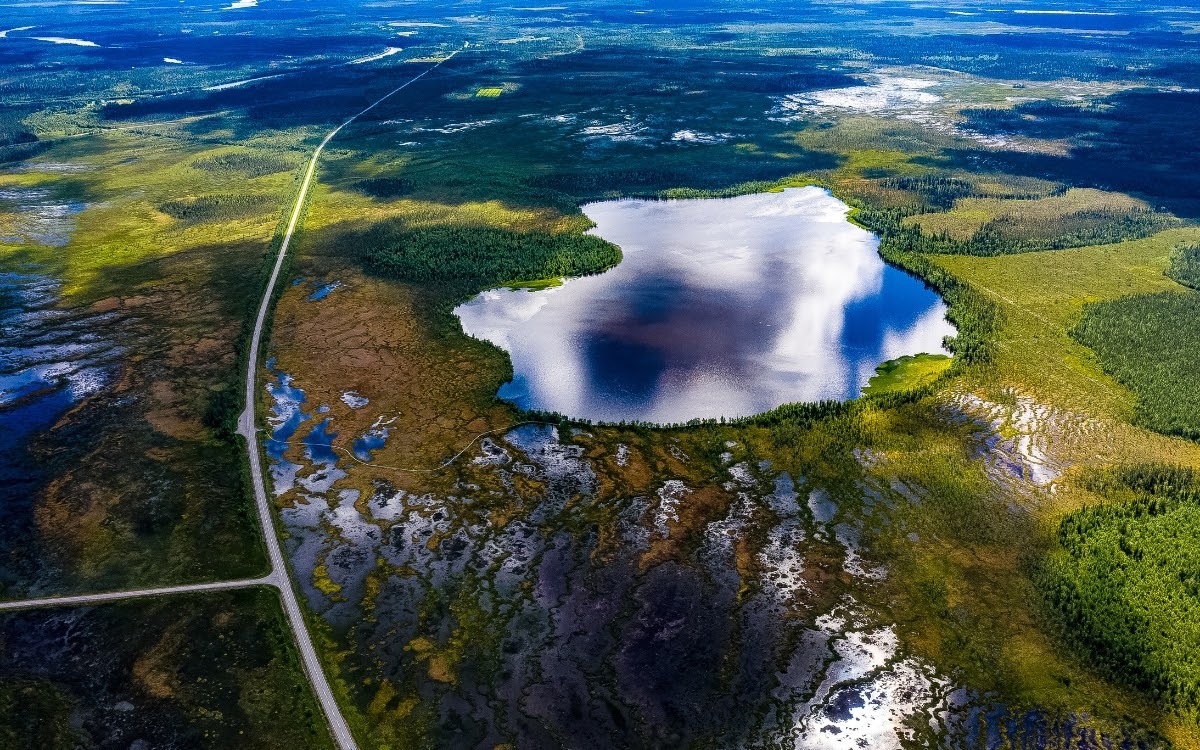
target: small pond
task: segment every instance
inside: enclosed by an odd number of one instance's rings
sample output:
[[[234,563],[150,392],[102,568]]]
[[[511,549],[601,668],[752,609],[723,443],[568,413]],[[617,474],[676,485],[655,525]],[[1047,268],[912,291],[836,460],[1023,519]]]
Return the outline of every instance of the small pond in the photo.
[[[956,332],[945,319],[945,303],[919,280],[884,263],[877,252],[877,237],[848,221],[848,207],[821,188],[809,187],[723,199],[605,201],[582,207],[596,225],[592,232],[620,246],[625,257],[617,267],[600,275],[565,280],[561,286],[536,290],[498,289],[487,291],[455,309],[467,334],[492,342],[511,354],[515,376],[499,393],[523,409],[545,410],[597,421],[685,422],[692,419],[749,416],[790,402],[856,398],[882,362],[913,353],[944,353],[943,338]]]

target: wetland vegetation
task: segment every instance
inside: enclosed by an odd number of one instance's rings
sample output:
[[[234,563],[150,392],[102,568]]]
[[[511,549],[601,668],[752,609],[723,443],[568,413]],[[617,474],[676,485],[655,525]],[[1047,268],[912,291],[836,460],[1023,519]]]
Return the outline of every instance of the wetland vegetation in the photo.
[[[152,603],[130,602],[91,607],[0,614],[0,741],[8,748],[113,748],[179,746],[216,749],[237,746],[269,748],[331,748],[320,712],[297,665],[295,648],[273,592],[264,589],[202,596],[190,596]]]
[[[302,166],[332,127],[457,49],[459,53],[340,133],[325,152],[272,316],[259,400],[278,526],[337,696],[362,748],[776,745],[802,747],[1200,747],[1193,641],[1197,416],[1194,412],[1198,164],[1189,143],[1200,119],[1200,40],[1192,13],[1151,3],[1112,2],[1020,8],[937,5],[581,3],[568,9],[336,2],[253,5],[8,7],[0,48],[0,480],[0,591],[4,598],[250,577],[266,566],[235,432],[247,333]],[[495,396],[521,365],[492,344],[468,336],[452,310],[483,290],[622,269],[620,249],[593,233],[585,204],[620,199],[783,197],[812,185],[828,191],[877,242],[881,274],[918,277],[945,301],[952,358],[870,356],[854,374],[871,384],[859,400],[792,403],[734,423],[600,425],[530,414]],[[274,594],[250,590],[0,616],[0,745],[327,747]],[[500,290],[526,301],[554,297],[553,291]],[[765,287],[779,270],[753,266]]]

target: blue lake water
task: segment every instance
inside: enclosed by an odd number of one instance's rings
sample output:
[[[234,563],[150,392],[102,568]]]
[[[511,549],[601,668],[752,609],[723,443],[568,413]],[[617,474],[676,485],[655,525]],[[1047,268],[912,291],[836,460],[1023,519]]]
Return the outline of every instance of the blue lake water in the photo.
[[[566,280],[561,287],[536,290],[495,289],[483,293],[455,309],[467,334],[492,342],[511,354],[515,376],[499,394],[522,408],[551,411],[598,421],[684,422],[692,419],[748,416],[791,402],[856,398],[881,362],[911,353],[945,353],[943,338],[954,334],[941,299],[917,279],[882,262],[875,236],[847,221],[848,207],[822,189],[810,187],[724,199],[656,201],[624,200],[587,204],[582,209],[596,225],[592,232],[620,246],[625,257],[617,267],[600,275]]]

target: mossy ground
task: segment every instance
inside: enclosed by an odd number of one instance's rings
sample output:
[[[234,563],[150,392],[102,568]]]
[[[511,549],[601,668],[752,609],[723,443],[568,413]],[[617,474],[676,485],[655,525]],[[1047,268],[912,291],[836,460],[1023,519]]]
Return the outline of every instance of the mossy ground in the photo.
[[[108,604],[95,607],[5,613],[0,619],[0,708],[0,739],[6,747],[34,747],[55,750],[82,747],[117,748],[140,742],[201,748],[333,748],[319,705],[312,697],[276,593],[265,588],[237,592],[196,595]]]
[[[945,355],[918,354],[903,357],[883,363],[876,368],[876,372],[863,391],[863,395],[877,395],[914,390],[932,384],[952,366],[952,358]]]

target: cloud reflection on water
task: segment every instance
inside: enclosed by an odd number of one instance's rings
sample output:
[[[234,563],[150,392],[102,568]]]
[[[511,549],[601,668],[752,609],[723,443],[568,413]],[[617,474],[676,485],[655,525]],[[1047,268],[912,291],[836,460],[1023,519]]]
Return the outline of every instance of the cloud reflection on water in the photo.
[[[487,291],[456,309],[466,333],[491,342],[511,353],[516,377],[500,394],[521,406],[603,421],[634,420],[664,423],[758,413],[788,402],[856,397],[879,363],[905,354],[944,352],[942,338],[955,332],[944,318],[945,304],[918,280],[882,263],[874,236],[846,220],[848,207],[820,188],[811,187],[718,200],[612,201],[584,205],[584,211],[597,225],[593,232],[621,247],[625,258],[616,268],[600,275],[568,280],[560,287],[534,291],[503,289]]]

